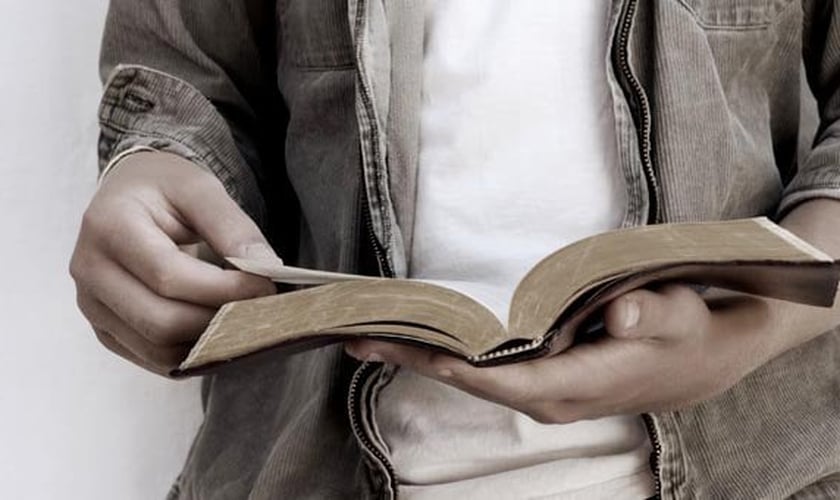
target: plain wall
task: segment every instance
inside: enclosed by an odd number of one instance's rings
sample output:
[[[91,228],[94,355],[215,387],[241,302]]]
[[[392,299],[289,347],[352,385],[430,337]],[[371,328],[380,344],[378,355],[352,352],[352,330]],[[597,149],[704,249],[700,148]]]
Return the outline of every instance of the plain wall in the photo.
[[[108,353],[96,341],[75,305],[75,290],[66,270],[83,210],[96,185],[96,109],[100,91],[97,70],[98,49],[107,2],[103,0],[87,0],[31,2],[0,0],[0,235],[0,336],[0,499],[163,499],[182,463],[200,418],[197,382],[175,383],[149,375]]]

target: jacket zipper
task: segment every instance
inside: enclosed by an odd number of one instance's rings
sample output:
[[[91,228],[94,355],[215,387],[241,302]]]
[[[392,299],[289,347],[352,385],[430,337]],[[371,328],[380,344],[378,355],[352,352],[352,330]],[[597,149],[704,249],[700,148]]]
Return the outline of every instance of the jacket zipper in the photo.
[[[652,139],[652,120],[648,98],[641,84],[634,74],[630,66],[628,48],[630,32],[637,7],[638,0],[628,0],[619,24],[618,41],[615,63],[619,66],[620,73],[629,89],[632,103],[637,110],[641,120],[637,125],[639,129],[640,150],[642,163],[649,194],[649,209],[647,223],[652,224],[661,222],[660,205],[660,190],[654,166]]]
[[[385,252],[374,231],[366,189],[363,189],[362,200],[362,215],[365,234],[368,242],[373,252],[380,270],[380,275],[384,277],[394,278],[395,274]]]
[[[373,164],[377,167],[373,181],[373,187],[378,191],[382,183],[382,174],[379,169],[383,164],[379,141],[379,129],[374,110],[374,106],[362,66],[361,57],[357,57],[360,62],[357,65],[359,93],[370,129],[370,135],[373,139],[371,143],[371,153],[373,157]],[[380,242],[376,236],[373,226],[372,217],[369,206],[370,201],[368,197],[367,182],[363,165],[362,177],[364,190],[363,207],[363,213],[365,228],[372,248],[379,264],[382,276],[393,277],[393,270]],[[355,37],[355,43],[361,46],[364,26],[363,15],[366,9],[366,0],[358,0],[356,19],[354,26]],[[378,201],[381,206],[382,202],[381,193],[377,192]],[[385,238],[389,236],[389,227],[384,228]],[[387,224],[387,217],[383,221],[383,225]]]
[[[659,470],[662,451],[662,447],[657,430],[656,430],[652,415],[648,414],[644,414],[642,417],[649,436],[650,436],[653,452],[650,465],[654,476],[655,498],[660,500],[662,497],[662,485]]]
[[[353,432],[361,446],[378,461],[380,466],[386,471],[386,475],[391,484],[391,489],[394,493],[393,499],[398,498],[398,480],[393,466],[388,459],[373,442],[361,424],[362,412],[359,402],[365,383],[381,368],[381,364],[364,362],[359,369],[355,372],[350,384],[348,399],[348,412]],[[380,269],[380,274],[384,277],[395,277],[392,269],[374,231],[366,193],[362,198],[362,208],[363,220],[366,236]]]
[[[398,480],[393,466],[388,459],[371,440],[361,423],[362,417],[362,410],[359,404],[360,394],[369,378],[373,376],[382,366],[377,363],[364,362],[354,375],[350,384],[348,402],[348,412],[353,433],[365,451],[371,455],[386,472],[386,476],[389,481],[394,500],[398,499]]]
[[[373,442],[362,425],[362,409],[359,403],[362,398],[362,392],[367,381],[383,366],[378,363],[364,362],[354,374],[351,380],[348,397],[348,413],[352,430],[363,449],[377,460],[379,464],[385,471],[387,479],[390,483],[393,498],[396,500],[398,496],[398,479],[394,468],[388,459]],[[368,241],[379,265],[380,273],[383,277],[394,277],[392,269],[374,231],[366,194],[362,197],[363,220]]]
[[[630,66],[628,49],[630,32],[636,11],[638,0],[627,0],[619,25],[618,40],[615,63],[619,66],[620,73],[629,89],[630,96],[640,117],[639,132],[641,158],[649,195],[649,201],[648,224],[654,224],[661,222],[660,203],[660,189],[655,173],[652,142],[652,119],[648,99],[641,84],[634,74]],[[652,415],[644,413],[643,418],[653,449],[650,465],[654,476],[655,498],[662,499],[662,484],[659,470],[661,461],[662,445]]]
[[[381,369],[381,364],[364,362],[352,377],[349,389],[348,402],[348,413],[352,431],[363,450],[376,460],[385,473],[395,500],[398,496],[398,480],[394,467],[373,441],[362,424],[363,410],[360,404],[363,390],[368,380]],[[393,267],[374,230],[366,179],[363,163],[362,168],[362,217],[367,240],[379,266],[380,275],[384,277],[394,277]],[[373,139],[371,144],[374,166],[381,168],[381,152],[379,148],[378,137],[379,133],[373,109],[373,104],[363,71],[361,61],[357,66],[358,76],[359,94],[367,117]],[[359,0],[354,27],[355,43],[360,45],[363,34],[364,14],[366,7],[366,0]],[[374,188],[378,190],[381,183],[381,173],[377,172],[373,180]]]

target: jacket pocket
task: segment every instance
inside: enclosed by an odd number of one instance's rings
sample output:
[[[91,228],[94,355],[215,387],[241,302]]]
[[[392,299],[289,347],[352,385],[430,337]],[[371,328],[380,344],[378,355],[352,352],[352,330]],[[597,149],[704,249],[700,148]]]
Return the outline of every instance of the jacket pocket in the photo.
[[[678,0],[681,4],[691,12],[702,27],[713,29],[758,29],[766,27],[774,23],[783,12],[794,4],[796,0]]]
[[[349,21],[347,2],[336,0],[288,0],[278,3],[278,17],[281,36],[280,45],[281,55],[291,66],[306,69],[325,69],[351,67],[354,63],[354,54]]]

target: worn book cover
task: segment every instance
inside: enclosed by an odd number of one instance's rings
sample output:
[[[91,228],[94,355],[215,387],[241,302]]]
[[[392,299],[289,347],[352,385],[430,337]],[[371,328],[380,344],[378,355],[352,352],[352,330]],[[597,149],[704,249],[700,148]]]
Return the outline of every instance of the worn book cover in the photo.
[[[184,375],[266,349],[306,349],[360,337],[372,337],[440,349],[480,366],[514,362],[562,351],[590,330],[591,320],[607,302],[633,289],[664,281],[677,281],[825,307],[833,305],[840,274],[840,268],[832,258],[763,217],[735,221],[657,225],[610,231],[573,243],[545,257],[524,276],[511,297],[500,296],[481,284],[363,277],[283,266],[282,261],[229,260],[240,269],[286,283],[318,285],[268,297],[230,303],[222,307],[175,374]]]

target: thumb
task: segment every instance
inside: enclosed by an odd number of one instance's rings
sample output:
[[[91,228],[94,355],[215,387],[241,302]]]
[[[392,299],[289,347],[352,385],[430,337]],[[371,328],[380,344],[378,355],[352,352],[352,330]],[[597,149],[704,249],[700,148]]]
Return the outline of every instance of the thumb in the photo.
[[[680,285],[668,285],[657,291],[642,289],[632,291],[616,299],[607,306],[604,313],[605,327],[610,335],[617,338],[671,338],[683,336],[702,327],[709,321],[710,313],[703,300],[698,294],[688,287]]]

